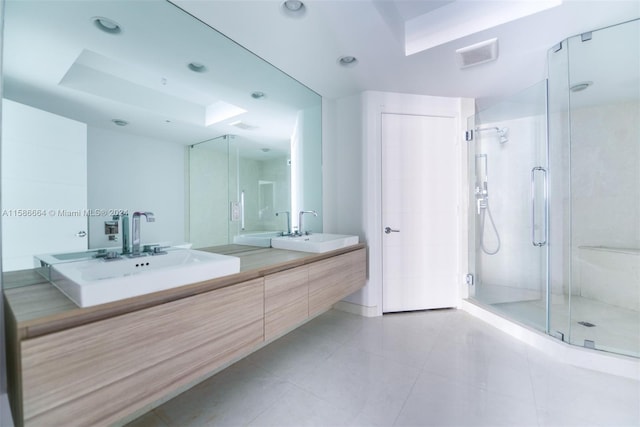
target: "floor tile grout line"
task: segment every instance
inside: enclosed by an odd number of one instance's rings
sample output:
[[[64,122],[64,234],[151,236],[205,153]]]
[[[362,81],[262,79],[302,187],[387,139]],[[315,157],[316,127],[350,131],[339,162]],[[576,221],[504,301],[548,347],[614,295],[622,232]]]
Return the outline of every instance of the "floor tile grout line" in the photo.
[[[245,426],[249,426],[261,416],[265,413],[271,409],[289,392],[290,392],[290,389],[284,392],[283,392],[281,396],[261,411],[254,417],[251,420],[244,424]],[[289,386],[290,387],[296,387],[296,385],[290,382],[285,380],[285,381]]]
[[[538,400],[536,392],[536,389],[533,376],[533,369],[532,362],[530,358],[530,352],[526,350],[526,357],[529,376],[532,394],[533,396],[533,401],[534,409],[536,413],[536,420],[539,427],[541,427],[541,416],[540,411],[542,410],[538,406]]]
[[[421,369],[413,383],[409,392],[404,400],[402,405],[392,424],[390,425],[395,426],[396,426],[399,418],[401,416],[404,409],[414,390],[416,385],[422,374],[423,370]]]

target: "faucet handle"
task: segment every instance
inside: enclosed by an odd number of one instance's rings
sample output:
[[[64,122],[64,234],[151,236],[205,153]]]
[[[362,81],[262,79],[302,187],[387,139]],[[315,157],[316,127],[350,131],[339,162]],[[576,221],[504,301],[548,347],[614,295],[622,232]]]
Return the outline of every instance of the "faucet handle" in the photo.
[[[166,248],[167,249],[171,248],[169,247],[171,246],[160,246],[158,245],[153,248],[152,256],[153,255],[160,255],[167,254]]]

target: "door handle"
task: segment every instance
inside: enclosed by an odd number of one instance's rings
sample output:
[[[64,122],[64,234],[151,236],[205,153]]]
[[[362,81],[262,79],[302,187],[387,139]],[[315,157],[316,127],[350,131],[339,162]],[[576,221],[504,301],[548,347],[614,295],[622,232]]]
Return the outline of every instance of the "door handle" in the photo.
[[[531,236],[532,244],[537,247],[541,247],[547,245],[548,229],[548,221],[549,223],[548,214],[548,185],[547,170],[540,166],[532,168],[531,173]],[[536,172],[541,172],[543,175],[543,183],[544,213],[544,223],[543,240],[540,241],[536,240],[536,234],[535,230],[536,220],[536,191],[535,176]]]
[[[85,237],[87,236],[87,232],[85,231],[80,231],[75,235],[78,237]]]
[[[390,234],[392,232],[400,232],[400,230],[396,230],[389,227],[385,227],[384,231],[386,234]]]

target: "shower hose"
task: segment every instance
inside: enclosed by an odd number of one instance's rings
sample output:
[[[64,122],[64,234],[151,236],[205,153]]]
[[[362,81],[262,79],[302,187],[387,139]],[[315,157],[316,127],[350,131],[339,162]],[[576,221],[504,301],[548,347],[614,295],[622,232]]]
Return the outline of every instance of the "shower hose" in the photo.
[[[485,208],[481,210],[480,215],[480,245],[481,249],[485,254],[489,255],[493,255],[497,254],[500,249],[501,245],[500,236],[492,216],[488,200],[486,200],[486,204]],[[485,235],[484,231],[485,227],[485,216],[488,214],[491,225],[494,231],[496,237],[497,243],[495,250],[491,251],[486,248],[484,240]]]

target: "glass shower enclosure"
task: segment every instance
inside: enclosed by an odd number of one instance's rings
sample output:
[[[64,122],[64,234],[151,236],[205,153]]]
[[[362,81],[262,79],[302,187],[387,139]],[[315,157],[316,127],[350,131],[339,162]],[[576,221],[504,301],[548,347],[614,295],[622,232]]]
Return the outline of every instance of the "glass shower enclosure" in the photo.
[[[546,82],[542,82],[509,99],[469,118],[468,127],[470,180],[470,227],[472,238],[470,244],[475,283],[468,289],[472,298],[494,308],[510,318],[541,330],[548,330],[547,304],[549,233],[548,162],[546,115]]]
[[[270,246],[270,239],[287,231],[287,215],[276,215],[276,213],[291,211],[291,159],[289,151],[261,148],[237,135],[223,135],[189,147],[189,236],[194,248],[203,248],[231,244],[248,244],[254,246]]]
[[[469,118],[469,190],[470,262],[475,281],[468,289],[472,300],[514,321],[547,333],[568,343],[593,349],[640,357],[640,182],[640,21],[635,20],[568,38],[548,51],[548,79]]]

